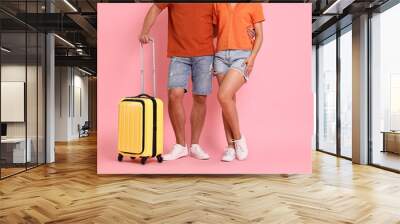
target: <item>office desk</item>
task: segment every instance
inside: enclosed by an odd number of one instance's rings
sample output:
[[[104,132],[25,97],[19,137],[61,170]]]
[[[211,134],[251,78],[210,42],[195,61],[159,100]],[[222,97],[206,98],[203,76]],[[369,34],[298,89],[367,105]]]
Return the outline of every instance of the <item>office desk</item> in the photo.
[[[382,132],[383,134],[383,151],[381,152],[391,152],[393,153],[400,154],[400,132],[388,131],[386,132]]]
[[[25,143],[25,138],[7,138],[5,139],[1,139],[1,157],[6,160],[6,163],[12,163],[16,164],[28,162],[31,162],[31,156],[32,158],[31,149],[32,142],[30,138],[29,137]],[[26,154],[25,151],[25,146],[26,142],[28,143],[26,149]]]

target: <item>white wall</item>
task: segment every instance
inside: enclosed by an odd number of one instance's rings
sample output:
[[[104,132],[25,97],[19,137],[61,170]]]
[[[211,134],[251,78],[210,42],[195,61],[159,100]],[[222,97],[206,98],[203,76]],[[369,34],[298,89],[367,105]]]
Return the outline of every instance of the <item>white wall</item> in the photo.
[[[67,67],[56,67],[56,76],[55,107],[55,127],[56,131],[55,136],[55,141],[67,141],[79,138],[78,128],[78,124],[83,125],[84,122],[88,120],[88,77],[75,68]]]
[[[25,82],[26,84],[26,69],[25,65],[11,64],[7,64],[9,65],[2,65],[1,68],[1,81],[6,82]],[[10,122],[12,123],[7,123],[7,133],[8,137],[25,137],[25,126],[24,122]],[[32,67],[27,67],[28,71],[30,71],[34,68]],[[6,108],[1,108],[2,110],[6,110]]]
[[[44,91],[44,75],[42,71],[42,67],[28,65],[26,68],[25,64],[3,64],[1,67],[1,81],[7,82],[22,82],[26,83],[26,108],[21,109],[26,110],[27,120],[23,122],[7,122],[7,137],[12,138],[24,138],[26,136],[30,139],[33,161],[36,162],[37,154],[38,153],[39,163],[44,163],[45,137],[45,132],[44,128],[45,124],[44,117]],[[1,110],[6,110],[10,108],[1,108]],[[1,97],[7,97],[6,95]]]
[[[83,125],[85,121],[88,121],[88,77],[86,76],[81,76],[82,73],[79,73],[77,76],[75,72],[74,78],[74,93],[75,95],[73,96],[74,100],[74,108],[72,108],[72,117],[71,124],[72,128],[71,133],[74,139],[79,137],[78,129],[77,128],[78,124]],[[76,72],[77,70],[74,71]]]
[[[70,68],[66,67],[56,67],[55,70],[55,141],[65,141],[69,140],[69,122],[68,124],[69,118],[69,90],[69,86],[71,82]]]
[[[36,66],[29,66],[14,64],[10,64],[6,65],[1,65],[1,81],[8,82],[15,82],[13,81],[22,82],[26,82],[26,70],[27,72],[28,83],[27,90],[27,101],[28,137],[31,133],[35,133],[36,137],[36,127],[37,117],[36,110],[37,106],[36,83]],[[7,133],[8,137],[25,137],[25,122],[8,122],[7,129]],[[2,108],[2,110],[6,110],[8,108]],[[38,71],[41,72],[41,70]]]

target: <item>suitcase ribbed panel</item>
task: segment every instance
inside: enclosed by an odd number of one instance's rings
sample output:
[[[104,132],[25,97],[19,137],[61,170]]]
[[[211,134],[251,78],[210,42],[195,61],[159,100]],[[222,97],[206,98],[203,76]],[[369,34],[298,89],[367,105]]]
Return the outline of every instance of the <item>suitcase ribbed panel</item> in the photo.
[[[128,102],[121,102],[120,106],[119,117],[119,148],[118,146],[120,152],[133,153],[137,154],[141,153],[143,145],[142,146],[143,116],[143,108],[141,104],[137,102],[132,102],[126,101]]]

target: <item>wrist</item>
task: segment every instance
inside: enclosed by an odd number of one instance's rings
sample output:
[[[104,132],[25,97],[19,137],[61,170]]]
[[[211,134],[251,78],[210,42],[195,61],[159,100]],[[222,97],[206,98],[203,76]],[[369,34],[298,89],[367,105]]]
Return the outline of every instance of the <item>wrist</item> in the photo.
[[[255,60],[256,56],[256,55],[252,53],[249,57],[250,60]]]

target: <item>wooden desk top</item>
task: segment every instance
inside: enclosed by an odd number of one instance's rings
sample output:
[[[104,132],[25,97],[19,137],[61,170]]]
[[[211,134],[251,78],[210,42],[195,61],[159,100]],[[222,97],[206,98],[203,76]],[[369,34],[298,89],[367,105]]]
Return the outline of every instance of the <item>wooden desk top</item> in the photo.
[[[1,143],[8,144],[6,143],[14,144],[18,143],[25,142],[25,138],[7,138],[5,139],[1,139]],[[27,140],[28,141],[30,141],[29,137]]]
[[[381,133],[386,134],[400,134],[400,131],[381,131]]]

